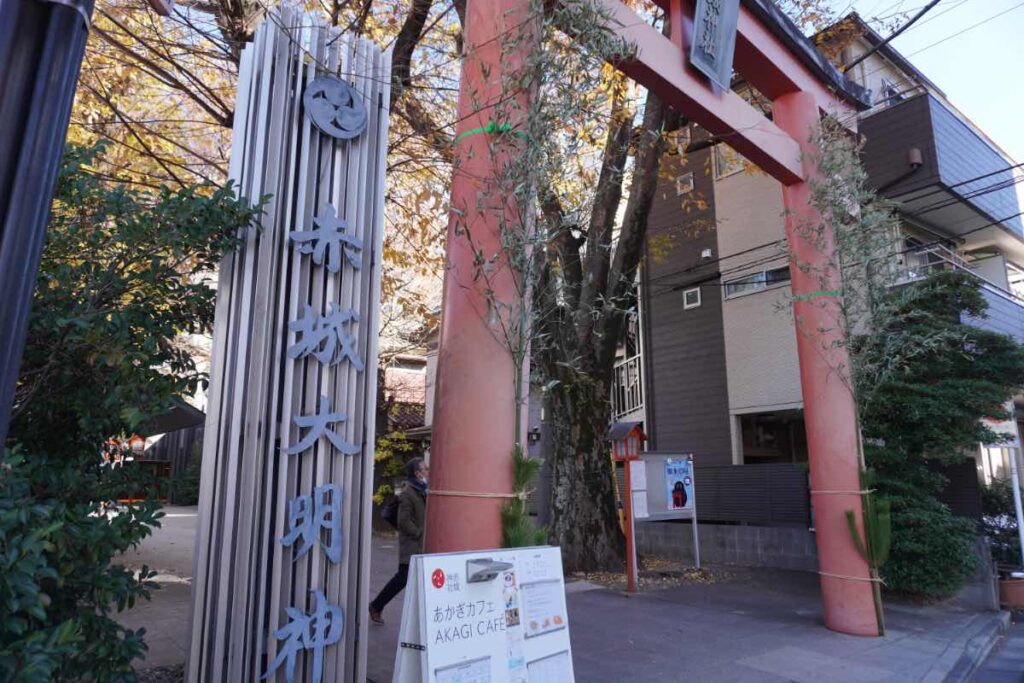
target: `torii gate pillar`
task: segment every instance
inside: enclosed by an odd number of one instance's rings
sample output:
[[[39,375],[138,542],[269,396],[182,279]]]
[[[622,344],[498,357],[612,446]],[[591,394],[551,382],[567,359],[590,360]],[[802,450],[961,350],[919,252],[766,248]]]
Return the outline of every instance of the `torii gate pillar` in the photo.
[[[427,552],[448,552],[499,547],[503,544],[499,509],[512,495],[512,453],[515,441],[516,381],[514,365],[499,318],[514,318],[514,312],[489,310],[489,296],[515,310],[518,295],[511,271],[503,258],[501,226],[517,224],[527,212],[517,210],[512,199],[501,196],[500,169],[517,151],[512,135],[494,136],[489,132],[496,124],[517,129],[527,118],[531,93],[528,88],[515,95],[516,106],[509,106],[509,84],[522,82],[515,75],[527,68],[529,54],[536,44],[530,0],[468,0],[466,9],[465,40],[455,134],[455,152],[439,345],[425,542]],[[480,258],[493,264],[486,278],[480,276]]]
[[[809,182],[821,172],[811,162],[814,151],[810,137],[820,122],[818,106],[813,96],[802,91],[780,96],[773,103],[774,122],[800,144],[806,181],[783,186],[786,237],[791,254],[791,283],[808,452],[819,567],[825,623],[832,630],[853,635],[880,636],[868,565],[855,549],[848,528],[845,511],[852,510],[860,521],[862,512],[859,436],[854,399],[849,383],[850,363],[839,321],[843,318],[835,295],[842,287],[841,275],[836,266],[834,232],[812,206]],[[822,228],[809,235],[800,227],[809,225]]]
[[[681,21],[671,41],[618,0],[591,0],[609,14],[609,30],[638,48],[632,59],[615,65],[714,135],[726,135],[734,148],[782,183],[786,215],[786,232],[794,260],[791,266],[800,367],[825,623],[828,628],[851,635],[879,636],[868,564],[856,551],[844,515],[851,509],[862,528],[859,437],[853,396],[843,376],[850,371],[834,293],[841,289],[841,274],[834,268],[835,236],[829,228],[805,240],[799,226],[822,223],[812,207],[809,181],[820,172],[808,158],[821,110],[834,100],[828,85],[818,78],[745,5],[740,8],[736,62],[756,87],[773,100],[774,122],[733,93],[715,90],[689,66],[684,45],[693,26],[683,9],[692,7],[690,0],[655,0]],[[436,396],[430,501],[428,506],[426,545],[428,552],[494,548],[502,542],[498,507],[512,486],[510,461],[515,407],[511,356],[486,323],[486,303],[472,275],[474,250],[489,255],[500,249],[500,222],[514,216],[510,207],[488,202],[486,188],[493,186],[503,150],[488,146],[487,136],[476,134],[491,124],[503,82],[521,63],[535,43],[505,34],[527,22],[530,0],[468,0],[466,15],[466,51],[461,78],[455,157]],[[491,284],[500,300],[509,300],[511,281],[499,277]],[[471,226],[472,244],[468,241],[464,227]],[[517,98],[525,105],[528,92]]]

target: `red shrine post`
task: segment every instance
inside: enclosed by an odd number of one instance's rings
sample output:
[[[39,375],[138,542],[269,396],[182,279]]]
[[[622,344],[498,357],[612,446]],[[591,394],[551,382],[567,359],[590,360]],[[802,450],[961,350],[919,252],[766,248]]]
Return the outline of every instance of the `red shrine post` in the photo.
[[[633,58],[615,65],[685,116],[724,141],[783,185],[787,237],[794,258],[791,266],[799,356],[825,623],[828,628],[853,635],[878,636],[869,569],[854,547],[845,519],[845,510],[852,510],[862,528],[859,443],[854,401],[843,377],[849,366],[836,320],[842,284],[840,273],[834,269],[835,236],[828,228],[814,240],[801,239],[799,225],[819,219],[811,206],[808,182],[818,172],[806,152],[813,151],[810,141],[824,111],[852,120],[871,103],[865,91],[849,83],[769,0],[654,0],[671,16],[671,37],[666,37],[618,0],[591,0],[609,16],[608,30],[635,47]],[[501,51],[502,31],[529,13],[530,0],[468,0],[466,27],[467,48],[461,80],[456,155],[439,359],[432,487],[427,523],[427,547],[430,552],[499,546],[501,538],[498,508],[511,487],[509,459],[513,442],[513,382],[510,355],[485,323],[485,301],[469,282],[472,252],[458,231],[462,221],[473,221],[473,239],[492,251],[499,247],[499,213],[475,210],[497,168],[486,153],[487,136],[464,134],[487,125],[502,81],[533,43],[521,40],[514,49]],[[690,61],[694,34],[706,45],[710,37],[730,58],[722,72],[729,75],[733,66],[773,104],[773,122],[729,89],[714,86]],[[702,10],[703,24],[694,27],[695,8]],[[722,20],[731,11],[735,23]]]
[[[614,461],[623,463],[624,473],[624,490],[622,495],[624,515],[624,522],[623,526],[626,539],[627,587],[628,592],[636,592],[638,588],[638,573],[635,537],[635,525],[632,492],[633,494],[631,471],[633,462],[641,460],[642,443],[647,438],[640,426],[640,422],[617,422],[609,428],[608,439],[612,445],[612,456]]]
[[[439,349],[426,532],[426,552],[445,552],[502,546],[499,509],[512,494],[512,454],[515,441],[516,381],[513,361],[501,323],[514,315],[518,297],[513,275],[502,257],[501,225],[514,225],[526,211],[516,211],[511,197],[503,197],[498,177],[504,164],[522,148],[513,134],[494,135],[495,128],[518,130],[527,117],[531,92],[523,89],[508,103],[509,85],[526,66],[537,37],[529,0],[469,0],[466,11],[465,42],[457,115],[455,154]],[[505,307],[499,310],[489,304],[488,288]],[[478,257],[493,262],[480,277]]]

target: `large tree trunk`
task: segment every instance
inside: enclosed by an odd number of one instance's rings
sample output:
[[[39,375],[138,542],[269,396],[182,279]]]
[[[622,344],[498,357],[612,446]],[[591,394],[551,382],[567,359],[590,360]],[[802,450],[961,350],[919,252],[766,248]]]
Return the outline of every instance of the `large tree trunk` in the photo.
[[[612,468],[605,438],[609,411],[609,388],[607,382],[580,374],[549,391],[551,415],[558,417],[552,423],[552,532],[561,549],[566,570],[623,570],[624,539],[617,519]]]

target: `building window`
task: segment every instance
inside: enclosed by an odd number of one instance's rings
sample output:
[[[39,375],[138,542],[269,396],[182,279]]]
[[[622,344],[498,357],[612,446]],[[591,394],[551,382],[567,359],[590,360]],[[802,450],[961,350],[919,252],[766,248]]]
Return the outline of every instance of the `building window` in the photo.
[[[776,412],[744,415],[739,416],[744,463],[769,463],[773,462],[806,463],[808,459],[806,436],[802,412],[795,410],[781,410]]]
[[[1010,475],[1010,459],[1014,457],[1016,449],[1007,447],[993,446],[982,446],[982,452],[983,460],[982,465],[986,485],[994,479],[1007,479]]]
[[[391,368],[398,370],[420,372],[425,372],[426,368],[426,359],[415,358],[413,359],[399,357],[392,360],[390,364]]]
[[[676,187],[677,197],[692,192],[694,188],[694,177],[692,172],[689,172],[676,177]]]
[[[724,292],[726,299],[766,289],[775,285],[790,281],[790,273],[788,265],[776,268],[770,269],[725,282]]]
[[[789,265],[771,269],[765,271],[766,281],[766,286],[770,286],[781,283],[789,282],[791,278]]]
[[[686,150],[692,142],[691,130],[687,125],[670,134],[674,141],[674,145],[670,147],[668,151],[670,155],[677,155],[683,158],[686,154]]]
[[[890,106],[899,102],[906,98],[898,85],[887,79],[882,78],[881,84],[881,101],[885,104]]]
[[[699,307],[701,304],[701,292],[699,287],[688,289],[683,292],[684,310],[687,310]]]
[[[739,172],[744,169],[745,163],[744,159],[740,154],[724,143],[718,143],[713,148],[714,170],[716,179],[720,179]]]
[[[1011,293],[1018,298],[1024,298],[1024,269],[1014,264],[1007,262],[1007,277]]]

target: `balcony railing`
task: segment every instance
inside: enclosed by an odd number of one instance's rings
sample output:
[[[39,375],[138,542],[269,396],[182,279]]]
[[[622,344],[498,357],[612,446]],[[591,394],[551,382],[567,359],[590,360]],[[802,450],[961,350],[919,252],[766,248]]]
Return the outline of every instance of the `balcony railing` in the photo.
[[[613,422],[642,411],[644,404],[643,385],[641,377],[642,367],[642,355],[638,354],[615,363],[613,375],[611,393],[611,417]]]
[[[922,279],[936,272],[958,269],[975,274],[966,260],[946,246],[939,244],[931,244],[909,249],[903,253],[903,263],[899,264],[896,276],[896,284],[902,284]]]
[[[938,244],[930,244],[908,250],[904,253],[904,262],[898,266],[894,284],[899,285],[922,279],[936,272],[955,270],[961,270],[970,274],[1004,297],[1013,301],[1019,305],[1024,307],[1024,300],[1014,292],[1009,291],[1003,286],[988,279],[977,272],[968,261],[949,248]]]

